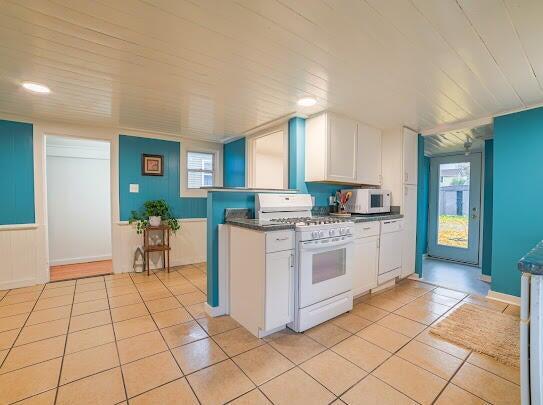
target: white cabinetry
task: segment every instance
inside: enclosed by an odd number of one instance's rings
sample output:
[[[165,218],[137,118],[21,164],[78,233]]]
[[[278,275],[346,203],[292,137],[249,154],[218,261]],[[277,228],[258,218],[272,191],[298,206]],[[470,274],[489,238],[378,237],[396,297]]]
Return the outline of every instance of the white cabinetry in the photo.
[[[401,278],[406,277],[415,272],[416,246],[417,210],[417,186],[405,184],[404,187],[403,206],[404,220],[404,231],[402,254],[402,267]]]
[[[381,134],[379,130],[360,123],[354,120],[328,112],[325,112],[312,117],[306,121],[305,153],[305,181],[316,182],[334,182],[354,184],[370,184],[379,185],[381,180]]]
[[[418,161],[418,134],[407,128],[397,128],[382,132],[382,160],[383,188],[392,191],[392,205],[400,207],[401,212],[404,216],[404,224],[402,251],[402,278],[415,272],[416,245],[417,203]]]
[[[355,225],[354,258],[353,283],[353,296],[355,297],[376,287],[377,285],[377,278],[379,254],[379,222],[361,223]],[[356,228],[361,228],[358,232]]]
[[[281,329],[294,320],[294,231],[261,232],[234,226],[230,226],[230,250],[229,254],[230,288],[230,315],[238,322],[257,337],[262,337]]]

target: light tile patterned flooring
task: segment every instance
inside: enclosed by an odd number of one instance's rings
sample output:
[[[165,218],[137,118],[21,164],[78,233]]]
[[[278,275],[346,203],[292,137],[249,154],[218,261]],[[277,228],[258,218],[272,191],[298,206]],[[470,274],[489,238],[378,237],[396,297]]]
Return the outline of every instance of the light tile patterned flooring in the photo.
[[[235,404],[400,404],[404,403],[469,404],[519,404],[519,370],[504,366],[487,357],[448,343],[428,333],[428,326],[459,304],[466,301],[518,316],[518,308],[407,279],[392,290],[363,298],[352,311],[301,334],[283,331],[262,340],[255,338],[229,317],[209,318],[204,312],[206,280],[205,264],[180,267],[169,274],[159,272],[148,277],[142,274],[124,274],[81,279],[0,292],[0,403],[65,404],[168,404],[217,404],[231,401]]]

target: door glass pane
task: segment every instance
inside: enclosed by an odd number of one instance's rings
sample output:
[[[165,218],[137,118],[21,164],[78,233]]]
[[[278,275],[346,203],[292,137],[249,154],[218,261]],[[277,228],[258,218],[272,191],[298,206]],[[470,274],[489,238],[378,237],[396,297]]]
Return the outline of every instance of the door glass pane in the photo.
[[[462,248],[468,248],[469,212],[470,165],[469,162],[440,164],[439,169],[438,229],[438,244],[441,245]]]
[[[312,284],[316,284],[346,274],[346,248],[338,249],[321,253],[314,254],[312,257]]]

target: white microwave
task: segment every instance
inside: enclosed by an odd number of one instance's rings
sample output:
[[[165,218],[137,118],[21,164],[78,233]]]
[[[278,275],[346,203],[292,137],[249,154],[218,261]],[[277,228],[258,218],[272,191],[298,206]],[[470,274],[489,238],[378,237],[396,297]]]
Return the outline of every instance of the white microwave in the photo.
[[[365,214],[386,213],[390,212],[391,196],[391,192],[387,190],[377,189],[349,189],[347,190],[342,190],[343,193],[350,191],[352,195],[346,205],[345,211],[356,214]]]

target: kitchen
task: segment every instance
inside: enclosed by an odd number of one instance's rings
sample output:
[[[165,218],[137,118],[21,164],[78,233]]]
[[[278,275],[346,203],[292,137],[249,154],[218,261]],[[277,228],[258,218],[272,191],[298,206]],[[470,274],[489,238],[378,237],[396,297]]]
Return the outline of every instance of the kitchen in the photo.
[[[414,0],[410,1],[205,0],[33,1],[1,1],[0,169],[0,403],[93,404],[99,403],[286,404],[436,403],[542,404],[541,284],[543,212],[533,203],[542,200],[543,98],[541,44],[543,5],[535,1]]]

